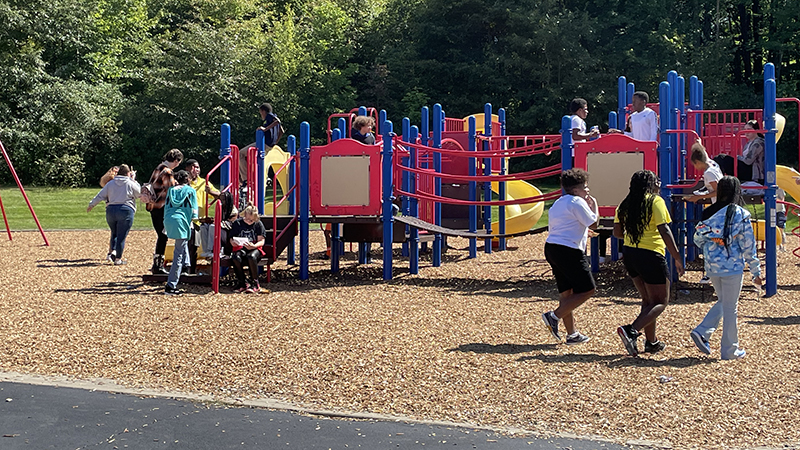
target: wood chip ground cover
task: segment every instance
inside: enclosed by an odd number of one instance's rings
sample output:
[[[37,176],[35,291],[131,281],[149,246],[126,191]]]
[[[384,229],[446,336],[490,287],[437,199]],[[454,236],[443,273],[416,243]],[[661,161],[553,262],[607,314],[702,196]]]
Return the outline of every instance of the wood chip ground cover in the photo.
[[[358,266],[352,253],[346,255],[339,275],[331,275],[322,256],[322,233],[312,233],[311,280],[299,282],[296,269],[279,262],[267,292],[258,295],[232,294],[229,286],[216,296],[206,286],[188,286],[184,297],[165,297],[162,286],[143,283],[140,276],[152,265],[153,231],[132,231],[125,253],[128,265],[114,266],[104,262],[108,231],[48,232],[52,247],[44,247],[37,232],[13,233],[14,241],[0,240],[0,370],[86,379],[103,377],[128,386],[170,389],[229,398],[276,398],[311,407],[400,415],[522,429],[543,433],[559,432],[601,436],[620,442],[643,439],[678,448],[797,447],[800,435],[794,421],[799,404],[800,348],[796,343],[800,324],[800,260],[789,253],[779,253],[778,296],[758,299],[754,290],[745,291],[739,307],[740,343],[748,355],[742,361],[719,361],[719,330],[712,339],[712,357],[699,354],[688,335],[715,300],[711,288],[699,286],[700,266],[695,264],[673,291],[673,300],[659,320],[658,334],[668,347],[661,354],[627,358],[614,329],[633,320],[640,306],[638,297],[620,262],[604,265],[598,280],[598,293],[575,313],[579,329],[593,339],[580,347],[555,343],[541,324],[540,314],[556,305],[556,286],[542,254],[544,235],[513,239],[510,250],[467,260],[467,240],[451,239],[442,267],[433,267],[426,256],[416,277],[408,274],[408,262],[397,254],[393,281],[383,281],[377,245],[370,265]],[[673,378],[664,384],[658,380],[661,375]]]

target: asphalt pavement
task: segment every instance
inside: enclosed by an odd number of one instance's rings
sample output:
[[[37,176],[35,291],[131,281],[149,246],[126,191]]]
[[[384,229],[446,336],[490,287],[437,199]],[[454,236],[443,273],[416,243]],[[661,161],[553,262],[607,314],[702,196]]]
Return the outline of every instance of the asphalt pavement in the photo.
[[[607,442],[584,439],[507,436],[486,430],[413,422],[378,420],[358,420],[320,416],[301,412],[248,407],[164,397],[151,397],[66,387],[0,381],[0,450],[30,449],[155,449],[174,448],[197,449],[338,449],[493,449],[497,450],[532,449],[612,450],[632,448]]]

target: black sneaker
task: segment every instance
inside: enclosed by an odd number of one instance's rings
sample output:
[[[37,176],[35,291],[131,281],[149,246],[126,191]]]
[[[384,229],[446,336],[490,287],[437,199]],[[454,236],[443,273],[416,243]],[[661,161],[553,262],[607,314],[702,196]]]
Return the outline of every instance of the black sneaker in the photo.
[[[661,351],[666,347],[664,343],[658,340],[652,343],[646,340],[645,341],[644,348],[644,352],[653,354],[657,353]]]
[[[558,326],[559,320],[552,311],[548,311],[542,315],[542,319],[546,327],[550,332],[552,336],[557,340],[555,341],[561,342],[560,336],[558,332]]]
[[[591,338],[577,331],[572,334],[566,337],[566,345],[572,345],[581,344],[589,341]]]
[[[181,295],[185,292],[184,291],[178,288],[171,288],[170,286],[166,286],[165,289],[164,293],[167,295]]]
[[[634,357],[638,355],[637,343],[636,341],[640,334],[640,333],[632,328],[632,325],[626,325],[618,327],[617,332],[625,348],[629,355]]]

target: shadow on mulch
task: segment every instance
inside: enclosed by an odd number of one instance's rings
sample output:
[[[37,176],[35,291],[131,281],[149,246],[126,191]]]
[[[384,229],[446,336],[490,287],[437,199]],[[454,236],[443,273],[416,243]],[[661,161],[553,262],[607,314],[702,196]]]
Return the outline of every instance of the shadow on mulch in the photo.
[[[536,360],[546,363],[592,363],[618,360],[626,357],[619,355],[578,354],[571,353],[569,354],[557,355],[543,354],[528,356],[524,356],[517,359],[518,362],[522,362]]]
[[[800,291],[800,285],[778,285],[778,289],[782,291]]]
[[[63,259],[55,259],[51,260],[41,260],[37,262],[37,268],[53,268],[76,267],[95,267],[105,264],[95,259],[79,259],[75,260]]]
[[[708,365],[718,362],[714,359],[705,357],[690,357],[672,358],[661,360],[645,358],[622,356],[606,365],[610,368],[631,367],[662,367],[685,368],[700,365]]]
[[[485,354],[508,354],[527,353],[535,351],[550,350],[555,350],[557,344],[539,344],[535,345],[505,344],[497,344],[497,345],[482,343],[471,343],[469,344],[463,344],[455,348],[446,350],[446,352],[459,352]]]
[[[783,326],[800,325],[800,316],[774,317],[766,317],[744,316],[739,316],[743,319],[752,319],[747,321],[748,324],[759,325],[770,325]]]
[[[161,290],[142,283],[108,282],[106,283],[99,283],[89,287],[72,289],[55,289],[54,292],[76,293],[102,295],[119,295],[120,293],[131,294],[146,294],[161,293]]]

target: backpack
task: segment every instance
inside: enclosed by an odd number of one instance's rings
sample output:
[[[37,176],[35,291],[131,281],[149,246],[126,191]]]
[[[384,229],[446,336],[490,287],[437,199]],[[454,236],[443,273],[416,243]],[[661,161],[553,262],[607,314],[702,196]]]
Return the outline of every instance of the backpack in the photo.
[[[140,200],[145,204],[155,204],[157,201],[157,196],[153,187],[151,183],[146,183],[141,186],[140,196]]]

